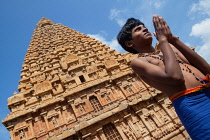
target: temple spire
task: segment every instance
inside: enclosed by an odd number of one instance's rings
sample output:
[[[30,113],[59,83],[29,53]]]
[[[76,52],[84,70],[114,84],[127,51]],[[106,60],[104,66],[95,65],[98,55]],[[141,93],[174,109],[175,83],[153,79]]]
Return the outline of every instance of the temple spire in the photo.
[[[47,25],[51,25],[55,23],[53,22],[47,18],[43,17],[37,24],[36,27],[39,28],[37,27],[42,27]]]

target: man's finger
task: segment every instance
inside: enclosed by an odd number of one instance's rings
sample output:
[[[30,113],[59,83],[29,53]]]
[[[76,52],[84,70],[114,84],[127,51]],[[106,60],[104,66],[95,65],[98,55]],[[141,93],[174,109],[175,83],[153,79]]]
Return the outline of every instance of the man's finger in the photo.
[[[162,17],[159,17],[159,22],[161,26],[164,26],[164,21]]]
[[[154,14],[153,19],[153,24],[156,31],[159,26],[159,21],[156,14],[155,16]]]

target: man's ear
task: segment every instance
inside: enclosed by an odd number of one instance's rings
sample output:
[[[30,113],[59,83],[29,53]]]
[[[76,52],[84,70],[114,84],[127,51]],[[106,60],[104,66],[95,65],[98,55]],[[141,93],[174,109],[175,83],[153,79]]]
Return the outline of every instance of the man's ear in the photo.
[[[132,40],[128,41],[125,41],[125,45],[128,47],[133,47],[133,45]]]

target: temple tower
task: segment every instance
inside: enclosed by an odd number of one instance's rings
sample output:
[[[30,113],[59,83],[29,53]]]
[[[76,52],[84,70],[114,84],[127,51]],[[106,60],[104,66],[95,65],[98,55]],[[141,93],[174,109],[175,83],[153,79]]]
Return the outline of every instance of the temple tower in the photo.
[[[122,140],[179,139],[185,139],[188,135],[177,116],[171,103],[165,94],[145,84],[132,70],[129,66],[130,60],[138,56],[128,53],[122,54],[111,49],[97,40],[67,27],[61,24],[56,24],[46,18],[42,18],[38,23],[33,35],[26,55],[22,67],[20,83],[18,87],[19,93],[15,92],[13,97],[8,98],[8,108],[12,111],[2,122],[9,131],[12,140]]]

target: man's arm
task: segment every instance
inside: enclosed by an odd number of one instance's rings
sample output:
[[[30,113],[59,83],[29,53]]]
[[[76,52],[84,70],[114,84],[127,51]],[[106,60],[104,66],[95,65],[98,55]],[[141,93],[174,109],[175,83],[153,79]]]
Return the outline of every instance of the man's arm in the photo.
[[[199,55],[194,51],[192,50],[176,37],[173,35],[172,34],[169,27],[167,23],[163,20],[163,22],[165,33],[166,36],[168,41],[181,52],[190,63],[190,64],[194,66],[201,71],[204,75],[209,74],[210,74],[210,67],[208,63]]]
[[[183,78],[182,80],[182,75],[174,77],[173,77],[169,74],[166,73],[165,68],[163,68],[159,66],[149,63],[146,59],[142,58],[138,58],[131,61],[131,66],[135,73],[140,76],[143,76],[153,81],[160,83],[160,84],[171,85],[183,84],[184,82]]]
[[[164,61],[163,60],[165,67],[165,72],[166,76],[180,81],[180,80],[184,81],[183,75],[180,67],[178,62],[176,61],[176,57],[173,51],[168,42],[165,29],[165,21],[160,17],[156,15],[154,15],[153,18],[153,22],[155,30],[156,38],[158,39],[160,48],[162,53],[163,53],[163,57]]]

